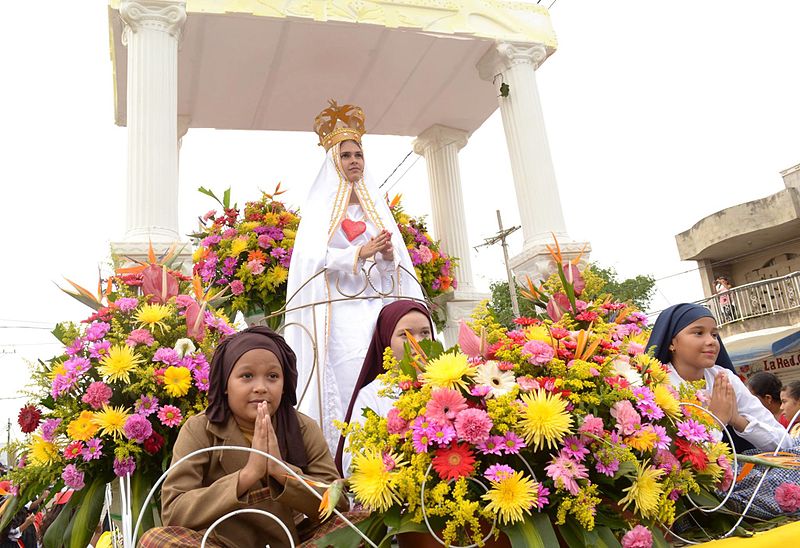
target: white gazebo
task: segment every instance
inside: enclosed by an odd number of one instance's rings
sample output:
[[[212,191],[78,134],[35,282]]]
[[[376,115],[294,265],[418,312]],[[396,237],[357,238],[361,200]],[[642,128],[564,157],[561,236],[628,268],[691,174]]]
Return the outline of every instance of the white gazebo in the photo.
[[[286,0],[110,0],[109,13],[117,124],[129,127],[126,235],[114,247],[128,254],[142,253],[149,242],[178,242],[178,157],[181,139],[190,128],[309,131],[309,122],[329,98],[362,106],[367,113],[368,133],[415,136],[414,151],[426,158],[432,207],[432,228],[448,253],[460,257],[459,288],[449,306],[451,318],[464,317],[479,297],[474,287],[462,195],[458,153],[472,134],[500,106],[524,236],[523,250],[510,260],[516,273],[541,277],[553,269],[544,245],[556,235],[567,257],[576,254],[584,245],[569,238],[565,226],[536,83],[536,70],[557,48],[548,10],[532,3],[497,0],[406,0],[400,1]]]

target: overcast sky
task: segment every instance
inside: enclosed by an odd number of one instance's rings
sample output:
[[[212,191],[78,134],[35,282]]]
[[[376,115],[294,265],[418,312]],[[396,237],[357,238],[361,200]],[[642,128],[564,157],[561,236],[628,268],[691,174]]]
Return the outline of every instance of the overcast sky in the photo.
[[[574,239],[591,241],[593,259],[626,277],[647,273],[659,279],[652,309],[703,297],[697,272],[672,276],[696,268],[694,263],[679,262],[674,236],[710,213],[738,203],[766,196],[784,187],[778,172],[800,162],[800,72],[797,68],[800,55],[800,3],[788,0],[686,2],[558,0],[550,11],[560,48],[538,71],[538,82],[568,232]],[[0,269],[0,364],[4,377],[0,398],[16,397],[26,380],[25,358],[48,358],[58,350],[47,330],[57,321],[83,319],[89,310],[56,289],[64,276],[91,287],[96,283],[98,266],[107,260],[109,243],[123,236],[125,207],[126,129],[114,126],[112,72],[109,53],[107,7],[102,0],[72,1],[8,2],[0,19],[0,112],[3,257]],[[180,160],[180,231],[190,233],[197,217],[215,205],[196,191],[198,186],[231,187],[240,204],[283,181],[289,204],[300,206],[324,156],[313,133],[235,132],[191,129],[184,140]],[[460,155],[469,241],[474,246],[496,231],[495,209],[501,209],[506,225],[518,224],[510,167],[499,112],[474,133]],[[412,215],[430,214],[424,159],[411,155],[392,180]],[[366,136],[367,168],[382,181],[410,150],[411,138]],[[473,269],[479,288],[504,277],[499,247],[472,254]],[[24,400],[0,400],[0,432]],[[512,255],[521,249],[520,233],[511,242]]]

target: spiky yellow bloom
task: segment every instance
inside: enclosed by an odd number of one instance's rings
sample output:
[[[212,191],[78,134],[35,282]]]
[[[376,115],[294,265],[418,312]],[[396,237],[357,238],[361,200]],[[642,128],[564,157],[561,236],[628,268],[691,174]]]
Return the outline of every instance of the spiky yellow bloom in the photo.
[[[28,456],[30,463],[34,465],[47,465],[57,459],[59,452],[58,448],[54,443],[46,441],[39,435],[33,435]]]
[[[627,495],[619,501],[624,510],[633,502],[636,511],[643,517],[647,519],[655,517],[658,513],[659,501],[663,493],[663,486],[658,480],[665,474],[664,470],[655,468],[648,466],[649,461],[636,463],[636,475],[631,486],[624,489]]]
[[[675,418],[681,416],[681,410],[679,402],[674,396],[666,384],[658,384],[653,390],[655,403],[669,416]]]
[[[356,498],[369,510],[383,512],[387,511],[394,503],[399,501],[395,488],[391,470],[387,463],[391,463],[395,467],[400,459],[391,454],[385,455],[378,451],[368,449],[363,452],[354,454],[352,462],[353,473],[350,479],[350,486]]]
[[[546,325],[532,325],[525,328],[525,335],[527,340],[536,340],[551,344],[552,340],[549,330]]]
[[[434,387],[454,389],[462,388],[466,389],[467,386],[465,378],[473,378],[476,372],[475,368],[468,363],[468,359],[466,355],[460,353],[456,354],[446,353],[430,361],[427,366],[422,376],[424,381]]]
[[[170,366],[165,371],[163,376],[165,389],[168,394],[174,397],[181,397],[187,394],[191,386],[192,377],[188,368],[180,366]]]
[[[572,419],[566,410],[568,402],[559,395],[546,392],[545,390],[540,389],[533,393],[527,393],[522,395],[521,399],[525,407],[522,413],[522,417],[518,424],[529,446],[533,446],[535,450],[545,447],[549,448],[554,447],[569,433],[572,426]]]
[[[530,508],[537,502],[538,484],[530,478],[524,476],[521,471],[517,471],[496,482],[491,482],[492,487],[488,492],[482,495],[482,499],[490,502],[486,507],[487,512],[498,515],[501,524],[515,523],[523,520],[525,512],[530,514]]]
[[[638,451],[643,452],[652,450],[659,438],[656,432],[650,429],[642,429],[632,436],[625,438],[625,441],[628,446]]]
[[[86,441],[93,437],[99,428],[93,421],[94,413],[87,411],[82,411],[78,417],[69,423],[67,427],[67,435],[73,440],[82,441]]]
[[[58,375],[66,375],[66,369],[62,361],[54,363],[49,375],[50,378],[53,379]]]
[[[101,359],[98,369],[99,373],[112,382],[123,381],[130,384],[130,373],[134,371],[144,360],[134,351],[133,347],[124,344],[122,345],[115,345],[110,348],[107,355]]]
[[[136,315],[136,319],[142,326],[151,329],[157,327],[163,331],[168,329],[164,322],[173,312],[170,306],[158,304],[143,304]]]
[[[232,241],[231,246],[230,256],[236,257],[243,252],[248,248],[248,241],[246,237],[241,237]]]
[[[100,429],[101,435],[110,436],[116,439],[122,436],[125,423],[129,415],[128,409],[121,407],[116,407],[104,405],[101,411],[95,412],[92,422]]]

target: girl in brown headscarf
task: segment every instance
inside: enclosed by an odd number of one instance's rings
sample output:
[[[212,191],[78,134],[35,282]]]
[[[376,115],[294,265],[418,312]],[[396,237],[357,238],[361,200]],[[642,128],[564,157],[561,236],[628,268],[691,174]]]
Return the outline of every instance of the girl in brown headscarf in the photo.
[[[394,404],[391,398],[379,396],[378,392],[381,388],[380,382],[375,377],[384,372],[383,357],[386,348],[390,347],[398,360],[403,358],[407,332],[417,339],[433,339],[434,331],[430,313],[424,304],[410,300],[398,300],[382,308],[377,320],[372,339],[362,366],[345,418],[344,422],[362,422],[362,411],[368,407],[383,417]],[[336,454],[336,464],[341,474],[349,469],[350,455],[345,449],[345,438],[340,438]]]
[[[182,427],[173,450],[173,462],[198,449],[219,446],[242,446],[261,450],[282,461],[298,474],[326,484],[338,478],[332,458],[317,423],[295,410],[297,374],[295,354],[281,336],[268,328],[259,326],[249,328],[223,341],[215,351],[211,366],[208,409],[190,418]],[[229,512],[246,508],[265,510],[277,516],[288,528],[295,542],[300,542],[295,519],[305,514],[311,527],[317,524],[319,500],[282,467],[257,454],[240,451],[212,451],[192,457],[170,473],[162,488],[162,520],[167,527],[149,530],[138,545],[146,547],[198,547],[204,531],[216,520]],[[234,547],[281,546],[289,544],[284,531],[273,521],[261,514],[239,514],[221,523],[211,532],[212,546]]]

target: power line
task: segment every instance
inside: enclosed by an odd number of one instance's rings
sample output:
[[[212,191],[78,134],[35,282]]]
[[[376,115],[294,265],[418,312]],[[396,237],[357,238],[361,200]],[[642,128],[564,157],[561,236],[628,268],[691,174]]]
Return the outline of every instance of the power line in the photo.
[[[55,323],[57,322],[49,322],[36,320],[14,319],[4,319],[0,318],[0,322],[15,322],[26,323],[43,324],[50,325]]]
[[[383,187],[394,174],[402,165],[408,158],[413,152],[412,148],[406,155],[403,159],[392,171],[386,178],[383,183],[379,186],[379,189]]]
[[[24,326],[18,325],[16,326],[12,325],[10,326],[0,326],[0,329],[31,329],[46,330],[50,331],[53,329],[54,325],[48,327],[28,326]]]
[[[414,166],[419,160],[422,156],[418,156],[400,177],[386,190],[386,194],[387,193],[399,183],[403,178]]]

